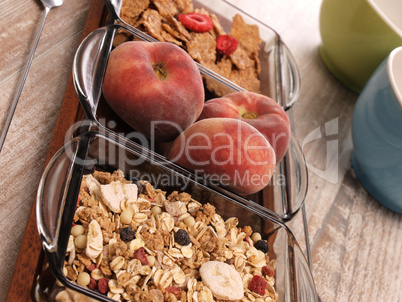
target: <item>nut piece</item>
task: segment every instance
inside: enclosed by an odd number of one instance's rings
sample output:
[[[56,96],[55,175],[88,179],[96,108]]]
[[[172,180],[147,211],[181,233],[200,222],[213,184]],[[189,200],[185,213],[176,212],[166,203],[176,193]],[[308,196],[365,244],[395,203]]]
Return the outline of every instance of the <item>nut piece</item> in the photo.
[[[244,294],[243,286],[243,282],[239,273],[231,266],[223,262],[217,261],[208,261],[201,265],[199,272],[203,282],[212,292],[214,296],[218,299],[225,300],[239,300],[243,298]]]
[[[89,224],[88,229],[87,242],[85,252],[86,255],[92,259],[96,259],[99,255],[103,250],[103,237],[99,223],[95,220],[94,220]]]
[[[90,174],[89,174],[85,176],[85,182],[87,187],[88,187],[90,194],[92,194],[96,196],[100,196],[100,188],[101,186],[97,179]]]
[[[137,198],[138,189],[136,184],[130,184],[122,183],[119,181],[114,181],[109,184],[103,185],[102,184],[100,188],[103,201],[109,209],[115,213],[121,213],[122,209],[121,208],[121,203],[129,198]]]

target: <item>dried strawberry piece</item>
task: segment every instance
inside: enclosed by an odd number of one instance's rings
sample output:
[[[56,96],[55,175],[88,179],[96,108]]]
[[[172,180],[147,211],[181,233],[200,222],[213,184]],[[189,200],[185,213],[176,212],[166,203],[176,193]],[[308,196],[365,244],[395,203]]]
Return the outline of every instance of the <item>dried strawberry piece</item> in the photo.
[[[217,50],[221,53],[225,55],[229,55],[231,54],[237,49],[238,45],[238,41],[236,38],[229,35],[222,35],[217,38],[216,43]]]
[[[88,288],[92,289],[92,290],[96,289],[98,285],[97,286],[97,281],[93,278],[91,276],[90,281],[89,285],[88,283]]]
[[[262,277],[258,275],[255,275],[252,279],[248,286],[248,289],[255,292],[260,295],[262,296],[265,294],[265,290],[267,283],[267,281]]]
[[[181,288],[176,286],[169,286],[171,287],[167,287],[166,290],[167,292],[172,293],[176,296],[177,299],[180,296],[181,292]]]
[[[136,259],[141,260],[139,261],[143,264],[141,265],[148,265],[149,263],[147,257],[145,253],[145,249],[142,247],[136,250],[135,249],[134,256],[132,256]]]
[[[106,278],[102,278],[98,280],[98,291],[103,294],[107,293],[109,291],[109,287],[108,285],[109,279]]]
[[[195,32],[202,33],[210,31],[213,27],[213,23],[209,16],[193,12],[192,13],[186,14],[181,14],[177,17],[180,22],[189,30]]]
[[[265,265],[267,266],[262,267],[262,272],[266,275],[270,277],[273,277],[275,275],[275,271],[274,268],[269,265]]]

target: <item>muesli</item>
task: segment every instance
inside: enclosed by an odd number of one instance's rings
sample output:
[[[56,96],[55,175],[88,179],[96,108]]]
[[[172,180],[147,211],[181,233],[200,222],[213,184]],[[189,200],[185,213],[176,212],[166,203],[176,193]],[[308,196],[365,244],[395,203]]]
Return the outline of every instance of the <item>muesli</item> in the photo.
[[[152,186],[148,181],[130,182],[125,179],[122,171],[117,170],[112,173],[96,171],[83,177],[63,270],[68,279],[117,301],[267,301],[277,301],[278,295],[275,289],[275,279],[276,259],[270,259],[267,253],[269,249],[267,241],[262,239],[260,234],[252,230],[250,226],[239,227],[237,217],[232,217],[225,220],[216,212],[216,208],[208,203],[202,204],[191,197],[188,193],[175,191],[169,194]],[[56,301],[73,301],[73,292],[65,290],[57,294]]]
[[[194,9],[192,0],[172,0],[168,1],[156,0],[123,0],[120,15],[124,21],[146,33],[159,41],[171,42],[185,49],[195,61],[244,88],[249,91],[260,93],[260,77],[261,68],[258,54],[261,41],[258,25],[254,24],[247,24],[239,13],[234,16],[230,32],[225,32],[216,15],[209,12],[205,9]],[[217,84],[213,79],[205,78],[207,89],[219,97],[231,92],[228,87]],[[122,32],[116,36],[115,45],[134,38],[126,32]],[[232,49],[229,53],[223,50],[223,44]],[[190,20],[198,20],[197,26],[193,27]],[[209,22],[211,26],[202,31],[202,27]],[[217,43],[219,38],[228,37],[221,43]],[[236,40],[235,47],[229,43],[232,39]],[[208,22],[202,19],[203,15],[208,18]],[[198,15],[192,17],[194,13]]]

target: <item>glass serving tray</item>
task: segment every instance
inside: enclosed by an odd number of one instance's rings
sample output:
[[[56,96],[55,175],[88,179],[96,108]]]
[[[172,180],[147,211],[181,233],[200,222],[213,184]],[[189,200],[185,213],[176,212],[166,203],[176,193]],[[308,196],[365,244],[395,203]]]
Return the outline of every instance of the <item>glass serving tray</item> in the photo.
[[[36,292],[39,301],[54,301],[55,297],[65,286],[85,296],[77,296],[78,301],[90,301],[83,298],[90,297],[99,301],[113,301],[100,293],[78,285],[67,279],[63,272],[67,247],[81,182],[83,175],[90,173],[95,169],[112,172],[118,169],[122,170],[126,178],[135,181],[141,179],[164,179],[153,184],[169,194],[173,191],[186,192],[201,203],[209,202],[216,207],[217,211],[225,220],[231,217],[238,217],[240,226],[250,225],[254,231],[259,231],[263,239],[267,240],[270,247],[268,254],[271,259],[277,259],[275,288],[279,295],[278,301],[282,302],[299,301],[313,302],[318,300],[313,279],[305,257],[296,240],[287,226],[250,201],[226,194],[221,188],[208,184],[204,185],[185,176],[179,168],[163,158],[154,157],[152,153],[129,141],[120,139],[119,136],[111,137],[98,132],[91,131],[77,136],[71,140],[53,156],[46,168],[39,184],[36,207],[37,223],[40,236],[47,258],[47,264],[37,281]],[[52,272],[59,282],[47,282]]]
[[[194,8],[205,8],[207,11],[216,15],[225,32],[230,32],[233,17],[237,14],[241,15],[244,20],[247,24],[254,24],[258,26],[260,35],[262,41],[260,45],[259,58],[261,62],[261,73],[260,77],[261,83],[261,93],[275,99],[286,111],[294,105],[298,98],[300,86],[300,78],[298,69],[295,61],[291,53],[277,32],[273,29],[225,0],[192,0]],[[120,17],[120,12],[123,0],[104,0],[113,20],[117,23],[122,24],[132,30],[137,36],[146,41],[157,41],[156,39],[132,26]],[[200,65],[200,69],[206,69],[222,81],[222,77]]]

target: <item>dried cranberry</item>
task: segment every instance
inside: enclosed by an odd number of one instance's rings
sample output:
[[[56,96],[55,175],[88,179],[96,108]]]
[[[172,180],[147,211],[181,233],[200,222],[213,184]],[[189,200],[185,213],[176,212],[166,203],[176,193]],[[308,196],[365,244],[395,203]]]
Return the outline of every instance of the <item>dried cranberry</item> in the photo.
[[[96,267],[94,263],[92,263],[88,266],[87,270],[88,268],[88,271],[92,272]]]
[[[181,288],[179,287],[173,286],[169,286],[171,287],[167,287],[166,290],[167,292],[172,293],[176,296],[177,299],[180,296],[181,292]]]
[[[135,250],[133,258],[140,260],[141,264],[143,265],[147,265],[149,264],[148,259],[146,255],[144,247],[138,248],[140,249]]]
[[[100,280],[99,278],[98,285],[98,291],[103,294],[107,293],[109,291],[109,287],[108,285],[109,279],[105,278],[101,278]]]
[[[97,281],[91,277],[90,279],[90,283],[88,284],[88,288],[92,289],[93,290],[97,288]]]
[[[275,271],[273,267],[269,265],[265,265],[267,266],[262,267],[262,272],[266,275],[270,277],[273,277],[275,275]]]

